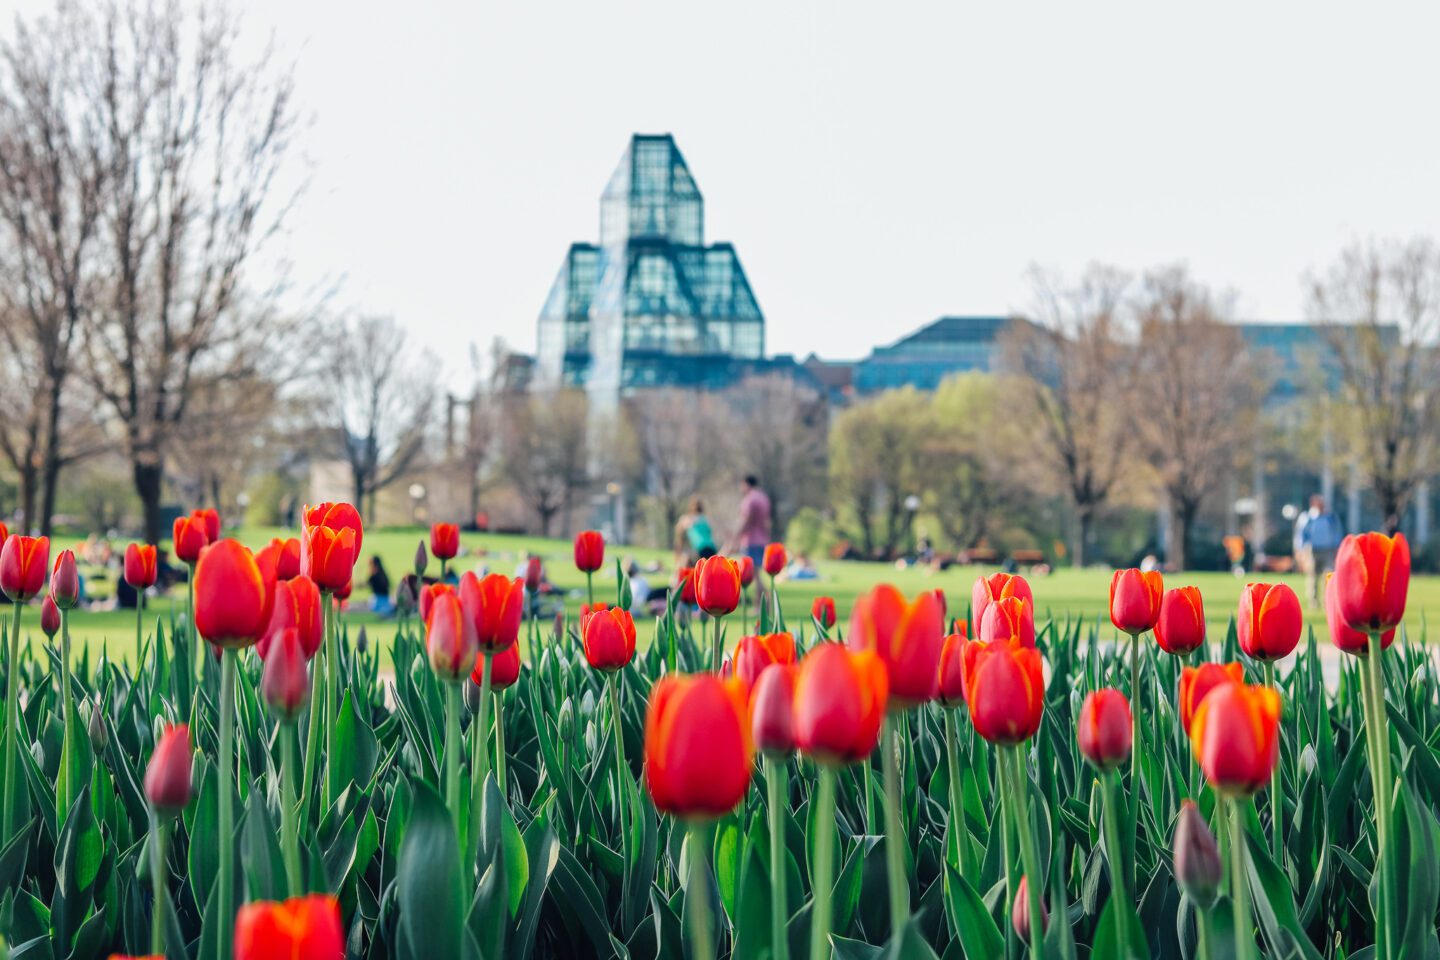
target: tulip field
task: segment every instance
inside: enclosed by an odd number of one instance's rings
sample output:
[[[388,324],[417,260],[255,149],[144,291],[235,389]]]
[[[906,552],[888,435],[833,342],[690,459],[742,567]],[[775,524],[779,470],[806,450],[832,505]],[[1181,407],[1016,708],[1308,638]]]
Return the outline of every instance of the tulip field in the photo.
[[[468,536],[439,523],[405,573],[397,617],[380,622],[344,606],[379,538],[346,503],[307,508],[299,535],[250,550],[205,511],[177,520],[172,552],[194,575],[170,605],[103,615],[82,610],[75,554],[17,533],[0,546],[0,590],[18,602],[4,609],[4,777],[0,784],[0,958],[248,960],[583,958],[888,958],[1177,958],[1193,960],[1440,958],[1440,662],[1422,638],[1404,536],[1347,537],[1325,589],[1324,615],[1308,616],[1290,585],[1119,570],[1081,605],[1058,588],[1084,581],[992,574],[961,583],[876,575],[828,592],[773,582],[785,556],[778,544],[752,563],[712,556],[686,572],[658,617],[642,613],[616,558],[596,533],[581,533],[552,579],[580,591],[580,602],[530,617],[539,570],[454,574]],[[157,581],[155,549],[131,544],[122,575],[142,592]],[[95,644],[88,617],[104,617],[106,643]]]

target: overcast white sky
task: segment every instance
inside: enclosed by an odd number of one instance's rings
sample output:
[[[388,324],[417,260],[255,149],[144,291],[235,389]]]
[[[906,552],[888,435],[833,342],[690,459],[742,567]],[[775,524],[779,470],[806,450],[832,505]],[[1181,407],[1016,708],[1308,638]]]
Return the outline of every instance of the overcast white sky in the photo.
[[[313,120],[306,139],[312,184],[286,240],[301,278],[342,277],[338,305],[395,314],[460,371],[463,345],[498,337],[533,351],[535,319],[569,242],[597,238],[599,194],[632,132],[673,132],[705,195],[707,239],[734,242],[768,320],[769,350],[856,358],[943,313],[1012,311],[1029,303],[1024,271],[1032,261],[1075,272],[1094,259],[1134,268],[1184,258],[1199,278],[1237,291],[1245,316],[1289,320],[1303,314],[1302,275],[1352,239],[1440,231],[1439,6],[1432,4],[1127,3],[919,4],[813,2],[637,3],[327,3],[250,0],[243,5],[252,30],[273,31],[298,64],[298,97]]]

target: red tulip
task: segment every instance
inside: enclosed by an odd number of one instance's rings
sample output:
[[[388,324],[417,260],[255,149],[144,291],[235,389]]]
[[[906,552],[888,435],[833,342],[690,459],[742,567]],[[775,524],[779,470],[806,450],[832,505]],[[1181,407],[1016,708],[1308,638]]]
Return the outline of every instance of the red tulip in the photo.
[[[4,540],[8,538],[10,534],[8,527],[3,521],[0,521],[0,545],[3,545]]]
[[[1281,705],[1279,694],[1269,687],[1235,684],[1221,684],[1206,696],[1197,709],[1190,731],[1192,746],[1207,779],[1220,794],[1233,797],[1248,796],[1269,785],[1278,757],[1278,727]]]
[[[588,612],[582,614],[581,621],[582,644],[587,661],[596,669],[609,672],[621,669],[630,663],[634,656],[636,645],[636,630],[631,613],[617,608],[609,608],[602,604],[598,604]]]
[[[60,611],[52,595],[47,594],[43,599],[41,605],[41,628],[47,637],[52,639],[61,630],[62,624]]]
[[[1094,766],[1101,771],[1118,769],[1129,759],[1132,747],[1132,716],[1128,700],[1123,693],[1112,688],[1102,688],[1089,694],[1083,704],[1077,725],[1077,742],[1082,755]]]
[[[1273,661],[1281,659],[1293,652],[1298,643],[1303,624],[1303,616],[1299,600],[1292,588],[1284,584],[1248,583],[1241,594],[1236,625],[1239,644],[1248,657],[1263,661]]]
[[[200,523],[206,533],[207,543],[217,542],[221,536],[221,521],[218,512],[212,508],[192,510],[191,517]]]
[[[436,558],[446,561],[453,559],[459,552],[459,528],[457,524],[449,523],[436,523],[432,525],[430,539],[430,549]]]
[[[158,576],[156,547],[150,544],[130,543],[126,548],[124,555],[123,575],[126,583],[138,591],[142,591],[154,585]]]
[[[1034,648],[1036,644],[1033,604],[1017,596],[994,599],[985,606],[985,612],[980,622],[978,639],[988,643],[1000,640],[1016,640],[1023,646]]]
[[[193,564],[197,562],[201,553],[210,541],[204,520],[192,516],[182,516],[175,519],[173,523],[172,536],[174,553],[179,560],[188,564]]]
[[[517,643],[493,656],[491,672],[491,690],[496,691],[506,689],[518,680],[521,668],[520,650]],[[481,651],[477,657],[471,676],[472,682],[478,687],[483,685],[483,666],[487,655]]]
[[[1184,656],[1203,646],[1206,636],[1206,625],[1201,594],[1198,588],[1192,585],[1166,591],[1162,597],[1159,614],[1153,630],[1157,644],[1166,652],[1178,656]]]
[[[1157,571],[1143,572],[1134,568],[1114,571],[1110,586],[1110,615],[1112,623],[1119,631],[1135,636],[1154,628],[1159,616],[1163,590],[1163,576]]]
[[[474,619],[462,608],[460,598],[452,591],[440,593],[435,596],[426,622],[427,650],[432,670],[443,680],[458,681],[467,676],[473,669],[479,649]]]
[[[856,599],[847,641],[852,650],[873,650],[886,665],[888,681],[888,701],[890,709],[903,710],[934,699],[938,682],[938,669],[944,637],[944,617],[939,603],[932,592],[924,592],[911,604],[907,604],[902,594],[893,586],[882,585]]]
[[[988,577],[978,577],[972,589],[972,598],[970,622],[978,625],[983,624],[986,609],[991,602],[1009,597],[1014,597],[1024,600],[1033,610],[1034,602],[1032,590],[1027,580],[1021,576],[1002,572],[998,572]]]
[[[273,538],[270,543],[256,552],[257,562],[263,558],[275,568],[277,581],[286,581],[300,575],[301,563],[301,549],[300,540],[295,538],[285,539]]]
[[[599,570],[604,565],[604,540],[600,531],[588,530],[577,534],[574,541],[574,562],[579,571],[585,573],[592,573]]]
[[[777,576],[785,567],[787,560],[786,550],[782,543],[770,543],[765,546],[762,556],[762,566],[766,574],[772,577]]]
[[[773,664],[792,665],[796,662],[796,650],[794,637],[789,633],[774,633],[766,635],[743,637],[737,642],[731,663],[732,671],[748,691],[767,667]]]
[[[240,648],[254,644],[264,635],[272,612],[275,588],[273,569],[263,570],[250,551],[236,540],[223,539],[204,550],[196,569],[194,581],[196,626],[201,636],[211,643],[224,648]]]
[[[780,758],[787,756],[795,750],[794,716],[794,699],[796,671],[794,664],[772,663],[763,670],[750,690],[749,707],[752,735],[756,748],[769,756]]]
[[[39,595],[44,589],[49,553],[49,539],[45,537],[32,537],[21,535],[15,535],[6,538],[0,550],[0,589],[13,601],[22,602]]]
[[[742,556],[736,561],[740,577],[742,589],[748,588],[754,582],[755,574],[755,567],[753,559],[747,554]]]
[[[312,894],[278,903],[271,901],[253,901],[242,906],[235,918],[234,960],[345,960],[345,940],[338,901],[330,895]]]
[[[456,593],[455,588],[447,583],[436,583],[423,586],[418,599],[418,607],[420,618],[422,622],[428,621],[434,599],[439,595],[446,593]]]
[[[942,648],[938,674],[937,699],[942,707],[954,709],[964,704],[964,670],[963,666],[964,650],[967,640],[964,621],[957,621],[958,632],[949,635],[945,638]]]
[[[795,683],[794,728],[796,747],[819,762],[838,766],[862,760],[874,752],[887,706],[888,680],[884,661],[872,650],[854,652],[838,644],[822,643],[813,649],[801,662]]]
[[[1011,916],[1013,928],[1018,938],[1023,942],[1029,942],[1031,937],[1031,922],[1027,879],[1023,875],[1017,885]],[[1048,911],[1042,900],[1041,905],[1041,928],[1042,936],[1048,928]]]
[[[480,649],[489,653],[497,653],[516,643],[524,610],[524,582],[518,578],[508,578],[500,574],[491,574],[479,579],[473,572],[467,572],[460,580],[459,598],[465,611],[473,620]]]
[[[1012,640],[989,643],[974,640],[964,647],[963,667],[965,678],[966,699],[976,732],[985,739],[998,744],[1017,744],[1030,738],[1039,728],[1044,706],[1044,685],[1042,664],[1039,652]]]
[[[188,728],[185,724],[168,725],[158,742],[146,770],[143,783],[147,800],[155,810],[163,812],[178,812],[189,804],[191,797],[192,752]]]
[[[695,568],[691,567],[682,567],[677,572],[677,587],[680,591],[682,603],[694,606],[697,602]]]
[[[1230,683],[1241,684],[1244,680],[1242,664],[1236,662],[1226,664],[1204,663],[1196,667],[1185,666],[1182,670],[1178,688],[1179,710],[1183,727],[1187,734],[1191,731],[1194,715],[1207,695],[1220,685]]]
[[[359,512],[351,504],[340,502],[325,502],[312,507],[306,507],[302,513],[302,530],[306,527],[321,527],[337,530],[350,529],[354,534],[356,556],[360,554],[363,544],[363,525]]]
[[[344,591],[351,583],[354,567],[359,554],[359,536],[353,528],[347,527],[334,528],[321,525],[311,526],[302,526],[300,572],[314,581],[321,590],[334,593]]]
[[[65,549],[57,556],[51,576],[50,593],[59,608],[69,609],[78,604],[80,595],[80,583],[75,554],[72,550]]]
[[[524,577],[524,587],[533,594],[539,591],[543,580],[543,565],[539,556],[532,555],[526,559]]]
[[[1348,536],[1342,542],[1336,557],[1334,578],[1336,582],[1338,612],[1349,626],[1358,631],[1369,632],[1388,630],[1399,625],[1404,615],[1411,570],[1410,550],[1406,538],[1400,532],[1391,537],[1373,532]]]
[[[834,627],[837,618],[834,598],[821,596],[813,600],[811,609],[812,617],[823,629],[828,630]]]
[[[307,655],[302,647],[298,631],[290,626],[271,636],[270,648],[262,669],[261,692],[266,704],[279,716],[287,720],[294,720],[307,701],[310,691],[310,683],[307,674]]]
[[[652,687],[645,727],[645,781],[657,810],[688,820],[717,818],[731,812],[745,796],[751,777],[753,754],[743,692],[735,682],[725,682],[710,674],[664,676]]]
[[[272,614],[265,635],[255,647],[262,660],[267,658],[270,645],[278,634],[287,629],[295,629],[302,653],[307,661],[313,658],[324,640],[323,608],[324,600],[317,586],[308,577],[298,576],[293,579],[276,583]]]
[[[739,571],[735,561],[719,555],[701,559],[696,566],[694,575],[696,598],[701,609],[715,617],[724,616],[734,611],[739,604],[741,591]]]
[[[1335,576],[1331,574],[1326,576],[1325,599],[1325,608],[1327,623],[1332,644],[1341,650],[1352,655],[1363,657],[1369,654],[1369,638],[1367,634],[1351,627],[1345,619],[1339,608],[1339,594]],[[1391,628],[1382,634],[1381,643],[1382,649],[1388,648],[1394,641],[1397,628]]]

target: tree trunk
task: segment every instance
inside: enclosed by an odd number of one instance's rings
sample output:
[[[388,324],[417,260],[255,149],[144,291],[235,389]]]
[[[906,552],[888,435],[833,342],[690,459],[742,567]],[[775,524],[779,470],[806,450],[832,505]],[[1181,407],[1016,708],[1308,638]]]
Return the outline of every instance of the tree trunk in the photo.
[[[42,477],[42,504],[39,519],[39,535],[47,537],[51,535],[56,503],[58,480],[62,464],[56,451],[50,450],[47,454]]]
[[[33,461],[27,461],[27,465],[19,471],[20,500],[22,520],[20,529],[14,532],[23,533],[29,533],[35,526],[37,490],[38,483],[37,472],[33,465]]]
[[[162,536],[161,511],[161,503],[164,469],[157,457],[155,462],[136,459],[132,461],[133,475],[136,491],[141,501],[143,518],[143,534],[145,541],[150,544],[157,544]]]
[[[1169,541],[1166,559],[1169,566],[1176,571],[1186,570],[1190,568],[1190,552],[1191,536],[1199,507],[1199,503],[1177,497],[1172,497],[1172,510],[1170,521]]]
[[[1071,554],[1072,565],[1077,568],[1083,568],[1087,561],[1087,552],[1093,521],[1093,506],[1088,504],[1076,504],[1076,532],[1072,543]]]

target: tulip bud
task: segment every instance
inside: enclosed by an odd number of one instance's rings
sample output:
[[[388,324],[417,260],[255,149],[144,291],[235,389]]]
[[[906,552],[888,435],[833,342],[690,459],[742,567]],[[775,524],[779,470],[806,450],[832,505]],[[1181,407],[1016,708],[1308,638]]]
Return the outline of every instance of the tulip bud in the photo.
[[[592,573],[600,569],[604,561],[604,539],[600,532],[592,530],[586,530],[576,535],[574,542],[574,561],[578,570],[583,573]]]
[[[459,552],[459,526],[451,523],[434,523],[431,529],[431,551],[439,560],[446,561],[454,558]]]
[[[401,577],[396,590],[396,604],[398,609],[403,612],[408,613],[415,610],[417,599],[416,583],[418,579],[413,573]]]
[[[414,558],[414,572],[417,577],[423,577],[428,566],[429,556],[425,542],[422,538],[418,543]]]
[[[1236,621],[1237,640],[1242,650],[1251,658],[1263,661],[1274,661],[1288,656],[1296,648],[1303,626],[1303,616],[1299,600],[1292,588],[1284,584],[1248,583],[1241,595]]]
[[[106,725],[103,710],[103,706],[98,700],[93,702],[87,702],[85,706],[88,711],[86,718],[86,728],[93,749],[96,754],[103,753],[108,744],[108,729]]]
[[[1174,874],[1182,890],[1203,910],[1212,909],[1217,899],[1222,877],[1222,864],[1216,840],[1192,799],[1182,801],[1173,842],[1173,860]]]
[[[574,709],[571,699],[567,698],[562,704],[558,716],[557,724],[561,740],[568,742],[573,738],[575,722],[574,715]]]
[[[75,553],[67,548],[58,555],[52,572],[50,584],[50,593],[54,598],[57,605],[63,609],[73,608],[79,602],[80,585]]]
[[[1018,937],[1023,941],[1029,943],[1031,936],[1031,921],[1027,878],[1022,876],[1017,887],[1011,914],[1012,925]],[[1041,910],[1041,930],[1042,936],[1048,928],[1048,911],[1042,899],[1040,906]]]
[[[773,578],[777,576],[785,567],[787,560],[786,550],[782,543],[770,543],[765,546],[762,556],[762,565],[765,573]]]
[[[619,608],[628,612],[631,608],[633,604],[633,593],[629,577],[622,572],[619,572],[620,585],[618,599],[618,604]]]
[[[833,598],[827,597],[818,597],[813,600],[811,610],[812,618],[821,629],[827,631],[835,626],[836,620],[836,608]]]
[[[779,758],[786,757],[795,750],[793,711],[795,667],[773,663],[761,672],[752,689],[749,701],[752,735],[755,747],[768,756]]]
[[[1129,759],[1132,746],[1132,717],[1128,701],[1124,694],[1112,688],[1104,688],[1090,693],[1084,702],[1077,724],[1077,741],[1082,754],[1093,766],[1102,771],[1117,769]]]
[[[552,637],[558,641],[564,638],[565,634],[565,625],[566,621],[564,609],[557,611],[553,620],[552,631]]]
[[[159,740],[144,776],[145,795],[152,807],[159,812],[178,812],[189,804],[191,797],[192,754],[188,727],[183,724],[169,726]]]
[[[1162,596],[1159,614],[1153,630],[1155,639],[1162,650],[1175,656],[1185,656],[1202,646],[1205,642],[1206,630],[1202,595],[1197,587],[1187,586],[1166,591]]]
[[[46,595],[42,601],[41,608],[41,628],[48,638],[53,639],[60,629],[62,625],[60,612],[55,602],[53,595]]]
[[[1157,571],[1147,571],[1132,568],[1115,571],[1111,579],[1109,609],[1112,623],[1117,630],[1135,636],[1153,629],[1159,617],[1163,591],[1163,575]]]
[[[296,629],[288,628],[281,631],[273,641],[264,662],[261,681],[261,693],[266,703],[275,714],[287,721],[293,721],[307,701],[310,689],[306,668],[306,657]]]

